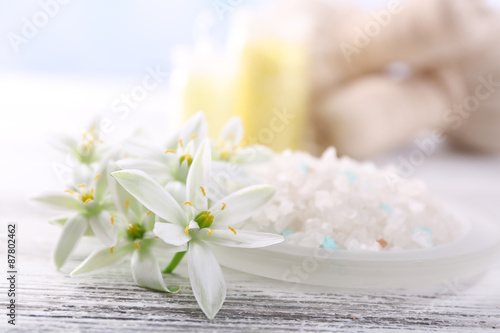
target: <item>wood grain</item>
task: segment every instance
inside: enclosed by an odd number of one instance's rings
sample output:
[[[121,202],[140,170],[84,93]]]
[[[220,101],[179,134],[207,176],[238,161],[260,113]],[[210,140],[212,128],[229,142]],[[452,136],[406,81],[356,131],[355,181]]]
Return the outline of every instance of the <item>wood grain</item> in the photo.
[[[305,285],[292,293],[288,284],[224,269],[228,290],[226,302],[214,321],[207,320],[199,309],[190,289],[185,265],[181,265],[177,274],[166,280],[169,285],[181,285],[181,291],[176,294],[168,294],[147,290],[134,285],[127,262],[106,273],[82,278],[69,278],[69,273],[84,257],[94,243],[87,240],[80,244],[71,260],[57,273],[50,261],[50,253],[59,232],[57,228],[46,224],[46,216],[33,216],[16,221],[19,227],[20,273],[18,284],[19,319],[15,329],[7,325],[2,313],[1,331],[14,332],[149,332],[172,331],[179,332],[208,331],[219,332],[252,331],[294,332],[361,331],[372,329],[383,331],[398,329],[427,332],[432,331],[444,331],[455,332],[499,330],[500,326],[500,271],[498,264],[481,276],[468,281],[450,282],[429,290],[413,291],[393,291],[368,293],[322,289]],[[4,253],[5,233],[2,229],[2,253]],[[2,279],[2,289],[6,286]]]

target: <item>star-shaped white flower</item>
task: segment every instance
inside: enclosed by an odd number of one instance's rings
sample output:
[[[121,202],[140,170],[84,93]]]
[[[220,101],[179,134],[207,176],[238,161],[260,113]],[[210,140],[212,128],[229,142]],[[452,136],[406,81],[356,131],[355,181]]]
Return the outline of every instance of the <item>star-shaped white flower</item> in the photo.
[[[244,132],[242,121],[240,116],[234,116],[227,121],[220,134],[217,142],[212,139],[212,183],[213,187],[209,199],[217,201],[232,192],[231,191],[257,182],[247,168],[256,164],[265,162],[271,159],[273,153],[270,148],[260,145],[255,145],[241,146]]]
[[[272,156],[272,150],[267,147],[260,145],[248,145],[241,148],[244,132],[241,116],[234,116],[227,121],[220,134],[217,142],[213,142],[212,146],[213,158],[214,161],[222,161],[237,165],[246,165],[264,162],[269,160]]]
[[[176,292],[178,288],[171,289],[166,286],[164,282],[159,264],[155,254],[177,253],[176,252],[187,250],[187,245],[179,246],[172,246],[167,244],[153,234],[151,230],[154,225],[154,214],[146,209],[132,197],[130,197],[124,200],[125,204],[120,206],[122,211],[120,215],[112,217],[115,222],[123,232],[121,237],[116,246],[95,251],[91,254],[77,267],[71,273],[71,277],[98,273],[109,269],[120,263],[131,256],[131,270],[134,281],[140,286],[151,289],[168,292]],[[125,198],[127,193],[124,195],[116,195],[117,198]]]
[[[102,145],[102,137],[97,129],[99,120],[97,118],[91,125],[89,129],[84,131],[80,141],[70,136],[64,135],[60,135],[58,139],[52,143],[55,148],[76,158],[80,163],[89,165],[100,160],[108,150],[108,148]]]
[[[67,215],[57,222],[64,226],[54,251],[53,256],[53,260],[55,265],[58,269],[63,266],[69,256],[81,238],[85,234],[94,234],[105,246],[110,247],[115,246],[117,239],[117,231],[112,219],[109,211],[113,206],[111,199],[107,193],[107,179],[104,174],[105,170],[93,175],[90,166],[82,165],[74,169],[74,174],[75,184],[66,189],[65,193],[51,192],[43,193],[31,199],[51,206],[59,210],[64,211]]]
[[[170,139],[165,148],[156,148],[156,151],[149,148],[142,149],[144,158],[129,158],[120,160],[115,163],[122,169],[131,169],[144,171],[162,184],[166,184],[171,181],[177,181],[185,183],[188,171],[194,156],[200,144],[207,137],[208,127],[205,116],[203,112],[199,112],[188,119],[179,134]],[[136,150],[136,154],[141,154],[141,148]]]
[[[117,171],[111,174],[126,190],[145,206],[166,222],[157,221],[153,231],[159,237],[166,243],[176,246],[188,245],[188,268],[192,289],[200,307],[209,319],[213,319],[221,307],[226,296],[226,287],[220,266],[208,245],[210,243],[220,246],[254,248],[267,246],[282,242],[284,238],[280,235],[238,230],[234,226],[250,217],[270,200],[276,191],[272,187],[265,185],[255,185],[240,190],[209,206],[207,195],[210,180],[211,150],[209,142],[205,141],[194,158],[187,177],[186,190],[186,200],[183,208],[167,190],[142,171],[134,170],[127,170]]]

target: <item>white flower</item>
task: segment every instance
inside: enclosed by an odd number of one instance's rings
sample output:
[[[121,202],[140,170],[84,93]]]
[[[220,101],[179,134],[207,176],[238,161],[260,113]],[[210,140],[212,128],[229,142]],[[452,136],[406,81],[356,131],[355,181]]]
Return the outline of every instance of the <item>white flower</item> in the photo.
[[[271,199],[275,192],[272,187],[264,185],[251,186],[238,191],[224,198],[209,207],[207,194],[210,178],[211,151],[209,142],[205,141],[194,158],[187,177],[186,190],[186,200],[183,208],[167,190],[142,171],[134,170],[123,170],[112,173],[113,177],[142,204],[167,222],[163,223],[157,220],[153,232],[166,243],[176,246],[188,245],[188,268],[192,289],[200,307],[209,318],[213,319],[223,303],[226,293],[226,288],[221,269],[214,255],[210,249],[208,243],[223,246],[252,248],[269,246],[283,241],[283,237],[279,235],[237,230],[233,226],[251,216]]]
[[[75,184],[65,191],[65,193],[51,192],[46,193],[33,197],[32,199],[54,207],[69,214],[64,217],[57,220],[56,222],[64,225],[62,233],[60,236],[53,254],[54,265],[59,269],[65,262],[73,250],[80,239],[85,234],[94,234],[105,246],[110,247],[115,246],[117,239],[117,231],[109,212],[113,205],[106,191],[107,178],[103,175],[105,171],[92,175],[91,168],[85,165],[82,165],[74,169],[74,176]]]
[[[155,253],[173,253],[186,250],[186,244],[180,247],[168,245],[156,237],[151,230],[154,224],[154,215],[149,211],[147,212],[134,198],[130,198],[124,201],[123,209],[121,217],[115,215],[114,219],[115,223],[121,226],[121,230],[125,231],[123,236],[114,247],[98,250],[89,255],[82,263],[71,272],[71,277],[82,275],[94,274],[111,268],[123,261],[131,255],[131,269],[133,278],[137,285],[147,288],[168,292],[174,292],[179,289],[170,289],[165,285]]]
[[[272,150],[267,147],[260,145],[250,145],[241,147],[244,131],[241,117],[235,116],[227,121],[220,134],[217,142],[212,141],[212,161],[213,176],[212,183],[213,187],[209,198],[217,201],[235,190],[248,185],[258,183],[249,171],[247,167],[270,160],[273,154]]]
[[[82,133],[82,137],[80,141],[72,137],[64,135],[60,136],[57,141],[53,142],[53,146],[57,149],[65,153],[68,153],[75,157],[80,163],[89,165],[95,162],[98,162],[107,150],[107,148],[102,146],[103,141],[99,131],[96,129],[98,122],[97,118],[90,127],[90,128]]]
[[[142,151],[146,158],[129,158],[117,161],[117,165],[123,169],[132,169],[144,171],[153,177],[154,179],[162,184],[166,184],[171,181],[178,181],[185,183],[189,167],[196,152],[200,144],[207,136],[208,127],[205,116],[203,112],[198,112],[187,121],[178,135],[174,136],[174,139],[170,139],[165,148],[155,151],[145,148]],[[140,153],[142,149],[135,149]]]
[[[241,147],[244,131],[241,117],[237,116],[234,116],[227,121],[220,134],[217,143],[212,143],[213,159],[215,161],[222,161],[238,165],[245,165],[264,162],[269,160],[272,156],[272,150],[262,145],[249,145]]]

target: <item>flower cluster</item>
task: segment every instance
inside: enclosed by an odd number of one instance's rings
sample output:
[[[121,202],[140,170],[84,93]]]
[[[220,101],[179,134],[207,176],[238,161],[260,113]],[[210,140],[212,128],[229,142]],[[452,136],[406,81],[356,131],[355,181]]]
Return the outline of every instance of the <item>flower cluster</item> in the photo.
[[[243,134],[241,120],[237,117],[229,119],[217,141],[207,138],[207,124],[203,113],[199,112],[188,120],[182,129],[162,147],[132,141],[120,151],[103,148],[94,134],[96,130],[87,131],[81,143],[66,137],[59,147],[72,154],[80,163],[73,171],[73,181],[63,193],[49,193],[33,198],[64,211],[65,215],[51,221],[63,226],[63,230],[55,248],[53,257],[56,268],[62,267],[80,239],[85,235],[98,238],[104,247],[90,254],[82,263],[71,272],[71,276],[99,273],[131,257],[132,276],[138,285],[146,288],[174,293],[178,288],[167,287],[163,274],[171,273],[187,253],[189,278],[194,295],[200,307],[209,319],[213,319],[223,304],[226,293],[226,287],[222,271],[210,247],[217,246],[254,248],[272,245],[284,241],[281,235],[241,230],[237,229],[238,224],[246,220],[270,201],[276,191],[268,185],[256,185],[245,173],[245,165],[266,160],[272,155],[268,149],[258,146],[240,147]],[[157,257],[170,253],[172,257],[170,264],[162,271]],[[238,176],[228,172],[221,182],[215,175],[235,166],[239,167]]]

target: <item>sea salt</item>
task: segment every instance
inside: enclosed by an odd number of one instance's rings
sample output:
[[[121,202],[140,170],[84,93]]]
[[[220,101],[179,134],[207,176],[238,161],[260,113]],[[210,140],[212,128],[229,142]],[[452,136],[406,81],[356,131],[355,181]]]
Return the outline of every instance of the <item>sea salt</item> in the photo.
[[[346,157],[337,158],[334,148],[329,148],[320,159],[303,152],[286,151],[277,155],[268,163],[250,171],[263,182],[274,186],[277,192],[272,202],[242,226],[246,229],[277,233],[284,235],[286,243],[302,246],[346,250],[384,251],[428,248],[451,242],[461,236],[461,229],[457,221],[432,199],[422,182],[399,179],[395,181],[391,168],[379,169],[372,163],[361,163]]]

